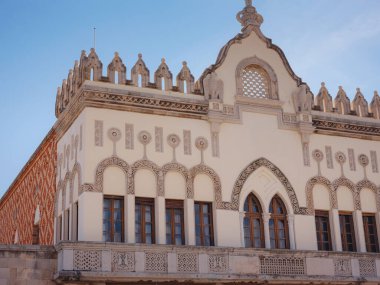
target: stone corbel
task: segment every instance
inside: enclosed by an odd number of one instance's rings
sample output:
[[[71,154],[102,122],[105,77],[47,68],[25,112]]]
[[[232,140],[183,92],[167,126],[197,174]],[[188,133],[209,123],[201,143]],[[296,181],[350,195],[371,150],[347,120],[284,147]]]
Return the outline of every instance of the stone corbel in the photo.
[[[298,130],[301,136],[302,149],[303,155],[304,165],[306,166],[310,166],[310,151],[309,149],[310,135],[314,132],[315,128],[312,124],[312,117],[310,113],[311,112],[300,112],[297,114],[298,120]]]

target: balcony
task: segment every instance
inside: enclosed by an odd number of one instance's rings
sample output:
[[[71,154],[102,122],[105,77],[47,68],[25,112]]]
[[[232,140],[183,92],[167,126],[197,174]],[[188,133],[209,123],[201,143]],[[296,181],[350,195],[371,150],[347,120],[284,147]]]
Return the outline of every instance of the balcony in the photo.
[[[300,284],[314,282],[318,284],[328,282],[332,284],[353,284],[357,282],[368,282],[368,284],[379,284],[380,276],[380,254],[304,251],[276,250],[234,248],[154,245],[135,245],[112,243],[86,242],[62,242],[56,246],[58,254],[58,271],[55,276],[55,280],[63,283],[76,281],[83,282],[185,282],[190,281],[196,283],[246,282],[261,284]]]

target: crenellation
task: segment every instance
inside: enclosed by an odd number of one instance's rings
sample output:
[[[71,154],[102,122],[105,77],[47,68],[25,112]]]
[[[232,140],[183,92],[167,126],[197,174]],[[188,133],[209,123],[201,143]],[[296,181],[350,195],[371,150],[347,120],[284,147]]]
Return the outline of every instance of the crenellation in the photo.
[[[339,90],[336,97],[334,102],[336,111],[340,114],[345,115],[350,114],[351,110],[351,105],[350,100],[347,96],[347,95],[342,86],[339,86]]]
[[[194,77],[191,73],[190,69],[188,68],[187,63],[185,60],[182,64],[183,64],[183,66],[176,79],[178,87],[180,92],[189,94],[194,92]]]
[[[330,95],[328,90],[326,87],[324,82],[322,82],[321,85],[321,87],[317,96],[316,97],[315,108],[316,106],[318,110],[325,112],[333,112],[333,108],[332,99],[331,95]]]
[[[352,102],[352,109],[355,113],[357,116],[364,117],[368,117],[369,114],[368,109],[368,104],[366,100],[361,92],[360,88],[357,88],[355,97],[353,101]]]
[[[372,100],[370,104],[370,110],[373,115],[373,118],[378,119],[380,119],[380,97],[377,91],[374,91],[374,95]]]
[[[125,65],[123,64],[122,60],[117,52],[115,52],[114,57],[112,61],[108,66],[107,71],[107,76],[110,82],[116,84],[126,84],[126,74],[127,70]]]

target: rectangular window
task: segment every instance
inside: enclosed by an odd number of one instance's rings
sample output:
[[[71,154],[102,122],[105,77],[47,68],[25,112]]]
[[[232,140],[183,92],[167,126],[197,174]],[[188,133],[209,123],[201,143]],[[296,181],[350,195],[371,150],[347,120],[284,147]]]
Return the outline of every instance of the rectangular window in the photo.
[[[166,244],[179,245],[185,245],[184,228],[184,212],[183,201],[179,200],[166,200]]]
[[[339,214],[340,226],[341,233],[342,247],[343,251],[348,251],[355,252],[356,250],[356,245],[354,227],[353,218],[351,213],[341,213]]]
[[[196,243],[197,246],[214,246],[213,224],[212,211],[212,203],[204,202],[194,202],[195,217],[195,221]]]
[[[331,251],[332,250],[331,241],[331,237],[329,221],[329,212],[325,211],[315,211],[315,218],[316,230],[318,249],[319,250]]]
[[[367,214],[363,214],[363,222],[364,230],[366,245],[367,252],[379,252],[379,247],[377,231],[376,226],[376,222],[375,215]]]
[[[65,240],[69,240],[69,233],[70,221],[69,223],[70,215],[70,211],[68,208],[66,211],[65,209],[64,216],[64,230],[63,235],[64,233],[63,238]]]
[[[72,215],[72,225],[71,240],[73,241],[77,241],[78,239],[78,202],[76,202],[73,204]]]
[[[105,197],[103,204],[103,241],[108,242],[124,242],[124,197]]]
[[[135,235],[136,243],[140,243],[153,244],[155,243],[155,227],[154,220],[155,222],[154,207],[154,199],[150,198],[137,198],[136,196],[135,203]]]

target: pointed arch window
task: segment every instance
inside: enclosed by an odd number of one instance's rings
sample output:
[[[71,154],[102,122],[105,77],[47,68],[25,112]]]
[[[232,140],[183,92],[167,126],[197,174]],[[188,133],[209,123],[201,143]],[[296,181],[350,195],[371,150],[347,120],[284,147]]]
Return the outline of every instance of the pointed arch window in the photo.
[[[280,197],[276,195],[272,200],[269,207],[270,217],[269,224],[270,236],[270,240],[271,248],[280,249],[289,249],[289,236],[287,216],[287,212],[284,204]]]
[[[244,208],[245,214],[243,222],[244,234],[245,247],[260,248],[264,248],[265,246],[264,232],[262,214],[262,209],[260,204],[257,198],[251,193],[247,198],[244,204]]]

